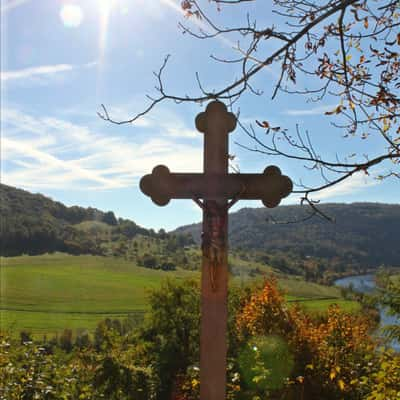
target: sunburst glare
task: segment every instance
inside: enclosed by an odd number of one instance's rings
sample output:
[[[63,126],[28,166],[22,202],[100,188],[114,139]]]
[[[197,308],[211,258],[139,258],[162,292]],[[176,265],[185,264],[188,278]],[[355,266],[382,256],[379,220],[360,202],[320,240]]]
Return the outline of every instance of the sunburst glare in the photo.
[[[95,1],[99,17],[99,40],[98,44],[99,54],[98,60],[97,79],[96,96],[102,96],[103,88],[104,70],[105,66],[106,50],[108,40],[110,20],[111,15],[114,8],[118,2],[117,0],[97,0]]]
[[[109,27],[110,15],[117,2],[116,0],[98,0],[99,9],[100,23],[100,36],[99,40],[100,60],[102,61],[104,57],[105,49],[107,40],[107,36]]]
[[[82,22],[83,18],[83,13],[81,7],[77,5],[73,4],[66,4],[61,8],[60,13],[60,17],[64,25],[64,26],[69,27],[71,28],[80,26]]]

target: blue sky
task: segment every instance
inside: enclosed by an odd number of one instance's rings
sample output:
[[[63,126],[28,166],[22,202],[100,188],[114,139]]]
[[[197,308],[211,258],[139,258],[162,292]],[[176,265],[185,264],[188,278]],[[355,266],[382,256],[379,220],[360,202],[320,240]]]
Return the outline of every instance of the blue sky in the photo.
[[[168,53],[172,55],[164,75],[167,90],[180,94],[197,94],[194,72],[198,71],[208,90],[218,89],[238,75],[232,65],[219,65],[209,58],[210,53],[223,57],[234,54],[232,38],[226,37],[213,41],[197,41],[178,30],[178,23],[196,24],[185,19],[180,10],[180,1],[168,0],[1,0],[1,119],[2,159],[1,182],[49,196],[68,205],[92,206],[104,210],[112,210],[120,217],[129,218],[146,227],[171,229],[180,225],[200,221],[200,210],[191,201],[175,200],[165,207],[156,207],[138,188],[139,179],[157,164],[166,164],[172,171],[187,172],[202,171],[202,135],[194,129],[194,118],[206,105],[163,103],[147,116],[133,124],[121,126],[112,125],[98,118],[101,103],[105,103],[114,119],[126,119],[147,105],[146,94],[155,94],[153,71],[157,70]],[[255,83],[266,92],[264,97],[245,96],[240,103],[241,118],[246,121],[264,120],[293,130],[296,124],[309,131],[316,146],[322,154],[334,158],[336,153],[349,155],[354,151],[372,153],[383,144],[377,139],[343,141],[323,111],[334,109],[335,103],[331,98],[316,104],[307,103],[304,98],[280,95],[273,101],[269,100],[279,71],[273,66],[257,77]],[[361,174],[314,197],[325,202],[352,202],[357,201],[398,202],[400,191],[395,179],[379,183],[371,177]],[[261,172],[268,164],[276,164],[295,181],[302,180],[315,185],[317,177],[285,159],[269,158],[240,149],[234,142],[249,143],[241,131],[231,133],[231,149],[242,172]],[[236,11],[214,12],[226,24],[243,22],[244,16]],[[266,7],[259,20],[268,24],[274,19]],[[292,195],[283,204],[298,203],[298,196]],[[237,207],[262,205],[257,202],[242,202]],[[381,173],[385,166],[378,166],[372,172]],[[308,84],[300,79],[299,86]]]

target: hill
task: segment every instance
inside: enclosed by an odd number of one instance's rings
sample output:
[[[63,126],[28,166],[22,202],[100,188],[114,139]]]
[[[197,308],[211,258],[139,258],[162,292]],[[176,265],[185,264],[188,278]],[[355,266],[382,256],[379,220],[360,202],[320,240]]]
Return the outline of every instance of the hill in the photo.
[[[115,255],[122,255],[126,254],[129,241],[136,237],[151,238],[161,237],[165,239],[170,237],[163,232],[157,233],[153,230],[148,230],[127,219],[117,219],[112,211],[104,212],[94,208],[85,208],[76,206],[68,207],[40,194],[33,194],[27,191],[0,184],[0,212],[1,218],[0,241],[0,256],[14,256],[24,254],[33,255],[58,251],[74,254]]]
[[[323,282],[330,281],[339,275],[362,272],[382,266],[400,266],[400,249],[396,241],[400,224],[400,205],[369,203],[325,204],[319,207],[326,214],[335,219],[335,224],[318,217],[295,223],[287,223],[304,219],[307,210],[300,206],[283,206],[273,209],[259,208],[246,208],[231,214],[229,226],[230,244],[230,268],[233,275],[243,274],[244,270],[254,276],[267,269],[290,275],[303,275],[306,279]],[[173,270],[179,267],[191,270],[199,269],[201,256],[199,246],[190,246],[195,242],[200,243],[201,224],[195,224],[182,227],[170,233],[143,228],[129,220],[115,217],[112,211],[105,212],[94,208],[68,207],[47,197],[0,184],[0,209],[1,219],[0,242],[0,256],[34,255],[59,251],[71,254],[85,254],[122,257],[138,265],[153,269]]]
[[[398,232],[400,224],[400,205],[369,203],[337,204],[332,203],[319,206],[322,211],[334,219],[334,224],[318,216],[302,222],[292,223],[294,221],[301,221],[307,214],[307,210],[298,205],[290,206],[281,206],[275,209],[257,208],[245,208],[230,215],[229,226],[229,238],[232,251],[240,252],[251,252],[259,258],[285,272],[310,274],[310,278],[321,278],[327,270],[338,272],[357,272],[381,266],[400,266],[400,248],[398,244]],[[175,233],[190,233],[196,241],[200,242],[201,224],[194,224],[178,228]]]

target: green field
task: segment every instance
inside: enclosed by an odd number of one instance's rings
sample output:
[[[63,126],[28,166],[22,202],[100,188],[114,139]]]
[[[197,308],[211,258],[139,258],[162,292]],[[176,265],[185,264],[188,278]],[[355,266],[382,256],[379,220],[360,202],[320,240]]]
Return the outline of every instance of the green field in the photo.
[[[162,281],[172,273],[138,267],[122,259],[90,256],[73,256],[60,254],[29,257],[1,258],[1,328],[12,329],[13,332],[25,329],[35,332],[44,332],[49,333],[61,330],[65,327],[92,329],[100,319],[111,316],[142,312],[147,308],[147,295],[150,289],[159,287]],[[197,276],[193,271],[174,271],[173,276],[178,279]]]
[[[1,328],[15,334],[22,330],[27,330],[37,334],[53,334],[61,331],[65,328],[93,330],[99,320],[109,317],[122,317],[131,314],[143,314],[148,306],[147,300],[149,291],[159,287],[162,281],[169,277],[178,279],[193,278],[198,279],[199,272],[180,270],[169,272],[142,268],[120,258],[88,256],[75,256],[57,253],[50,255],[1,258],[1,298],[0,309],[1,317],[0,324]],[[340,292],[337,288],[318,285],[293,278],[280,280],[280,284],[287,294],[290,302],[300,301],[307,308],[313,311],[323,311],[333,302],[342,304],[345,309],[352,311],[359,308],[358,303],[346,301],[340,298]],[[240,285],[240,278],[234,278],[233,282]]]

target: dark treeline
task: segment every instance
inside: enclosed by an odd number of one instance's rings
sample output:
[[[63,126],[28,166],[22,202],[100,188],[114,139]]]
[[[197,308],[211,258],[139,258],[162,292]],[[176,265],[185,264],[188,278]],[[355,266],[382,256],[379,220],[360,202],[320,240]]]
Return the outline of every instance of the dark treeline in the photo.
[[[369,203],[325,204],[319,208],[336,222],[330,222],[318,216],[305,220],[308,210],[299,206],[284,206],[273,209],[259,209],[245,208],[230,215],[229,232],[231,251],[240,258],[269,265],[285,274],[303,275],[308,280],[327,282],[345,274],[360,273],[382,266],[400,267],[400,248],[396,242],[400,218],[400,205]],[[184,250],[193,243],[193,238],[200,243],[201,225],[197,224],[182,227],[171,233],[144,228],[127,219],[116,218],[112,211],[104,212],[93,208],[67,207],[40,194],[34,194],[5,185],[0,185],[0,210],[1,214],[0,255],[13,256],[24,254],[33,255],[58,251],[74,254],[89,254],[124,257],[148,268],[172,270],[177,266],[193,269],[197,268],[200,261]]]
[[[400,224],[400,205],[394,205],[374,203],[355,203],[351,204],[326,204],[318,206],[324,213],[335,221],[333,222],[317,216],[304,221],[309,211],[306,207],[296,206],[282,206],[275,209],[255,208],[246,208],[231,214],[229,224],[229,236],[232,249],[257,252],[267,257],[266,262],[279,259],[283,269],[287,266],[293,268],[293,260],[300,264],[307,264],[312,260],[318,264],[320,269],[329,268],[338,271],[374,268],[381,266],[400,266],[400,248],[397,242],[398,232]],[[195,240],[199,242],[201,229],[200,223],[178,228],[175,232],[192,234]],[[304,270],[304,265],[298,267]]]
[[[72,254],[85,254],[108,255],[108,250],[104,243],[128,241],[138,235],[142,235],[147,237],[164,239],[170,236],[161,230],[157,234],[153,229],[148,230],[127,219],[117,219],[112,211],[104,212],[94,208],[85,208],[77,206],[67,207],[61,203],[55,201],[40,194],[33,194],[23,190],[0,184],[0,212],[1,218],[0,241],[0,256],[15,256],[23,254],[35,255],[50,252],[60,251]],[[183,239],[183,244],[187,243]]]

